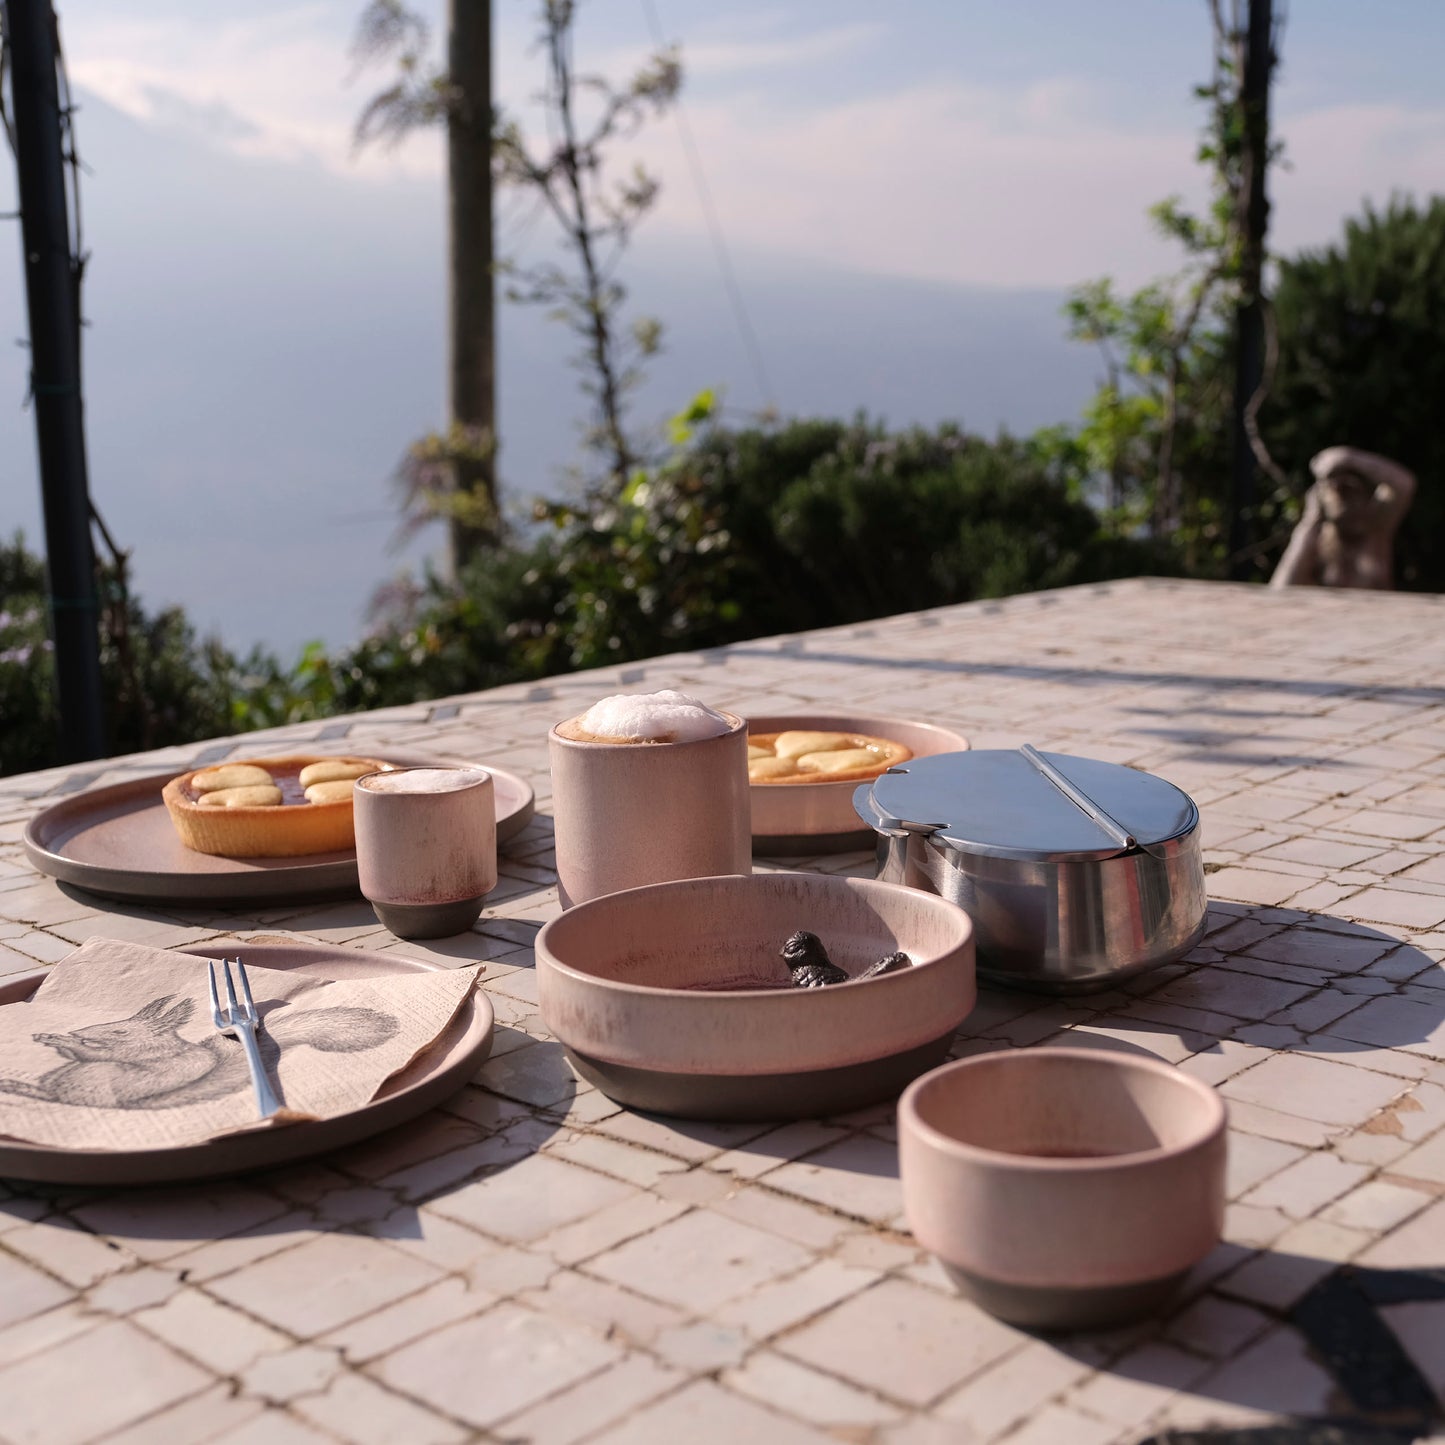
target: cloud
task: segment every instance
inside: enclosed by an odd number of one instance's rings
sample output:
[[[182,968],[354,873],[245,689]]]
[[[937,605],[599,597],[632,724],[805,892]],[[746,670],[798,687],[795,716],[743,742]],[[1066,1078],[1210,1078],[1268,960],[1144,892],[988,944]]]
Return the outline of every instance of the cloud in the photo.
[[[1395,104],[1333,106],[1286,118],[1282,126],[1287,166],[1272,173],[1271,246],[1281,253],[1319,247],[1341,237],[1343,218],[1359,214],[1366,200],[1383,209],[1394,192],[1413,194],[1420,201],[1445,190],[1445,108],[1412,110]]]
[[[1130,286],[1178,266],[1179,256],[1146,222],[1147,206],[1174,192],[1200,205],[1207,180],[1195,162],[1196,124],[1164,129],[1128,124],[1100,87],[1064,73],[1016,89],[943,79],[825,101],[780,73],[879,45],[886,27],[871,23],[828,26],[799,36],[756,25],[727,32],[715,23],[684,50],[691,74],[730,78],[725,102],[717,82],[683,98],[713,203],[729,244],[889,275],[965,284],[1060,286],[1105,273]],[[351,13],[331,5],[302,4],[229,21],[117,19],[99,10],[69,37],[74,81],[148,124],[183,128],[210,144],[269,162],[314,162],[369,184],[441,173],[443,152],[436,134],[415,137],[396,149],[355,152],[350,134],[357,112],[386,72],[354,74],[349,55]],[[1429,194],[1445,171],[1445,111],[1343,104],[1291,113],[1287,84],[1275,109],[1293,170],[1273,173],[1272,243],[1284,251],[1325,243],[1367,196],[1383,203],[1395,188]],[[660,235],[700,236],[707,227],[677,125],[662,116],[615,156],[619,170],[642,159],[665,183],[651,227]],[[516,26],[499,34],[497,68],[506,104],[521,104],[539,67],[529,33]],[[598,70],[625,74],[627,51],[600,53]]]
[[[884,26],[874,23],[859,23],[825,29],[794,37],[744,40],[689,41],[683,48],[684,67],[688,76],[705,77],[811,65],[862,52],[886,33]],[[642,58],[640,51],[633,56],[633,69]]]
[[[876,95],[783,118],[759,96],[750,105],[692,106],[687,115],[703,156],[709,190],[731,243],[818,257],[859,270],[938,281],[1007,286],[1055,286],[1103,272],[1147,275],[1169,262],[1166,251],[1150,236],[1143,213],[1147,205],[1191,178],[1184,162],[1192,153],[1191,135],[1128,132],[1093,120],[1087,91],[1066,79],[1017,90],[941,83]],[[645,137],[651,166],[669,180],[657,223],[689,233],[703,224],[675,133],[658,124]]]
[[[1109,119],[1093,88],[1064,76],[1016,91],[949,83],[907,89],[786,115],[756,90],[745,104],[690,106],[687,116],[702,155],[709,194],[731,244],[826,259],[865,271],[954,283],[1006,286],[1057,286],[1108,273],[1131,286],[1180,267],[1180,252],[1152,231],[1147,207],[1174,193],[1196,208],[1204,204],[1207,176],[1194,161],[1197,131],[1131,128]],[[1284,252],[1327,243],[1367,198],[1382,205],[1396,189],[1424,196],[1439,190],[1445,171],[1445,110],[1413,110],[1398,105],[1344,105],[1296,113],[1283,106],[1276,124],[1292,166],[1272,172],[1271,246]],[[660,121],[641,138],[649,165],[667,181],[655,224],[693,235],[705,222],[675,129]]]
[[[257,139],[260,133],[257,125],[221,101],[203,104],[158,85],[142,84],[139,89],[150,116],[160,124],[169,128],[194,133],[228,148],[242,149]]]
[[[210,15],[161,21],[94,14],[66,31],[67,60],[72,82],[145,124],[184,130],[239,155],[284,163],[319,162],[339,172],[373,179],[440,170],[440,148],[431,136],[392,151],[354,153],[352,126],[366,99],[385,79],[381,71],[357,75],[349,50],[351,37],[337,6],[305,5],[218,23]]]

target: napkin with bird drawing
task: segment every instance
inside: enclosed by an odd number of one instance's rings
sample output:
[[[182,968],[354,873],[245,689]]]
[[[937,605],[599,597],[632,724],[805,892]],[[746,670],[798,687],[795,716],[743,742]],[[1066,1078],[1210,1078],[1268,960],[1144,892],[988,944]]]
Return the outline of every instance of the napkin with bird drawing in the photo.
[[[237,1131],[341,1114],[368,1103],[384,1082],[436,1042],[471,995],[480,967],[331,980],[294,970],[264,968],[265,951],[238,944],[227,952],[243,958],[262,1025],[257,1035],[268,1076],[284,1105],[282,1114],[262,1125],[241,1041],[216,1031],[211,1016],[206,958],[108,939],[92,938],[54,967],[30,1000],[0,1008],[0,1135],[59,1148],[135,1150],[187,1145]]]

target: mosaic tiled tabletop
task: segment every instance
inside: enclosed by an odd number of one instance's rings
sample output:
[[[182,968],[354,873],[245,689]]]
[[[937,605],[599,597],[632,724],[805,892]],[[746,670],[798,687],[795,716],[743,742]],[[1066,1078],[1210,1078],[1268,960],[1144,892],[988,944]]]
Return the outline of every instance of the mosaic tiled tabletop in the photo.
[[[945,609],[0,781],[0,975],[53,963],[94,933],[169,947],[262,935],[482,964],[499,1025],[493,1055],[462,1094],[415,1124],[314,1162],[208,1186],[105,1192],[0,1183],[0,1440],[12,1445],[347,1442],[933,1442],[1092,1445],[1146,1441],[1412,1441],[1440,1431],[1445,1354],[1445,598],[1139,580]],[[1112,991],[1063,1001],[987,988],[957,1036],[955,1053],[1079,1040],[1143,1048],[1220,1088],[1232,1112],[1227,1235],[1166,1318],[1117,1332],[1048,1337],[1012,1330],[960,1299],[902,1220],[892,1107],[790,1126],[680,1124],[625,1111],[576,1079],[538,1018],[531,945],[556,904],[545,744],[547,727],[611,690],[678,686],[741,714],[833,711],[901,715],[947,724],[982,746],[1035,745],[1148,768],[1186,788],[1201,806],[1211,901],[1208,936],[1188,958]],[[470,756],[531,780],[539,814],[501,857],[501,881],[471,933],[429,945],[396,941],[361,900],[222,910],[108,903],[33,872],[20,841],[33,813],[84,788],[318,739],[331,750]],[[787,864],[871,877],[872,858],[855,852]]]

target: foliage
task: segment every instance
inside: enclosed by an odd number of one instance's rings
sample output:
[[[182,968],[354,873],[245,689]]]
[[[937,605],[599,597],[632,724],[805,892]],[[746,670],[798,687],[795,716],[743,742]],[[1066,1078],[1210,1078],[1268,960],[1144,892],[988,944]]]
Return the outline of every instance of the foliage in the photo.
[[[396,619],[351,648],[332,653],[313,643],[289,671],[262,648],[239,660],[214,641],[199,643],[178,608],[151,617],[129,602],[128,664],[112,641],[103,653],[114,749],[125,751],[459,693],[581,668],[1102,577],[1173,570],[1167,555],[1109,533],[1083,499],[1067,454],[1054,445],[1002,437],[992,442],[949,428],[892,432],[865,421],[812,420],[735,430],[714,423],[712,398],[705,393],[674,423],[672,452],[661,465],[634,471],[614,495],[597,494],[591,506],[543,503],[538,532],[470,565],[456,582],[432,576],[395,598]],[[44,642],[43,570],[18,542],[0,555],[7,604],[0,622],[0,707],[26,723],[0,739],[0,769],[36,768],[54,762],[51,658]]]
[[[625,430],[625,397],[640,377],[640,363],[660,347],[660,325],[653,319],[638,319],[626,330],[620,319],[627,292],[617,277],[618,262],[635,228],[657,198],[659,183],[639,165],[621,182],[609,179],[608,162],[612,147],[672,104],[681,89],[682,69],[676,49],[658,50],[619,88],[600,76],[578,74],[572,58],[575,0],[541,0],[539,46],[546,55],[547,85],[541,96],[547,113],[548,141],[541,151],[528,141],[516,118],[498,117],[493,136],[494,174],[499,184],[526,189],[545,204],[571,257],[568,266],[545,262],[511,267],[510,299],[545,305],[575,333],[580,345],[578,364],[595,415],[586,435],[587,444],[603,458],[611,484],[621,486],[636,463],[636,452]]]
[[[98,574],[103,624],[100,630],[100,657],[108,749],[116,754],[164,746],[227,733],[237,726],[234,704],[239,680],[235,666],[218,642],[199,642],[180,609],[170,607],[150,616],[124,594],[115,567],[102,567]],[[43,563],[27,550],[20,535],[0,548],[0,715],[7,721],[0,733],[0,774],[49,766],[59,763],[53,646],[47,634],[46,587]]]
[[[1445,430],[1441,426],[1440,400],[1445,391],[1445,196],[1421,203],[1397,196],[1383,213],[1367,206],[1363,215],[1347,222],[1341,242],[1281,262],[1276,293],[1280,346],[1279,374],[1260,422],[1272,449],[1303,479],[1310,456],[1327,445],[1348,444],[1386,455],[1413,470],[1420,485],[1396,544],[1397,582],[1408,588],[1445,592],[1445,561],[1437,542],[1445,526]]]
[[[350,707],[411,700],[654,655],[1103,577],[1176,570],[1161,550],[1107,534],[1052,449],[1004,437],[993,443],[949,428],[891,433],[867,422],[801,421],[776,429],[731,430],[710,423],[706,396],[679,421],[679,444],[664,464],[633,473],[623,489],[586,507],[551,502],[540,509],[547,528],[528,547],[512,549],[494,565],[470,569],[458,589],[431,579],[406,620],[361,644],[339,667],[342,706]]]
[[[489,487],[468,485],[465,479],[490,476],[496,446],[488,430],[453,421],[444,433],[430,432],[411,444],[393,478],[399,490],[402,521],[397,541],[407,541],[436,519],[446,519],[495,545],[505,530],[493,492]]]
[[[336,659],[333,667],[339,711],[397,705],[495,686],[560,670],[549,662],[553,652],[544,630],[560,595],[553,568],[535,545],[513,545],[490,558],[473,561],[455,582],[430,575],[410,597],[400,618],[381,627]]]
[[[54,698],[54,669],[51,643],[46,634],[44,565],[26,550],[18,533],[10,544],[0,544],[0,716],[5,720],[0,732],[0,774],[46,765],[55,759],[58,722]]]
[[[1248,199],[1253,167],[1277,161],[1281,149],[1259,134],[1261,117],[1243,99],[1247,0],[1211,0],[1214,36],[1212,79],[1194,90],[1209,114],[1195,157],[1210,173],[1210,198],[1204,212],[1193,215],[1176,195],[1157,204],[1148,212],[1155,227],[1180,247],[1184,259],[1180,272],[1121,297],[1107,277],[1078,286],[1064,308],[1071,338],[1098,345],[1106,371],[1075,438],[1076,458],[1090,470],[1092,489],[1117,527],[1173,540],[1187,566],[1194,572],[1220,575],[1242,559],[1229,558],[1227,521],[1233,375],[1239,312],[1258,292],[1263,239],[1249,215]],[[1257,522],[1275,518],[1289,491],[1286,480],[1256,434],[1251,440],[1257,464],[1273,479],[1274,488],[1259,505]],[[1249,428],[1268,390],[1268,376],[1250,403]]]
[[[626,426],[626,399],[641,377],[641,365],[661,347],[661,323],[643,316],[624,322],[626,290],[618,276],[619,263],[636,227],[656,200],[660,184],[639,165],[618,181],[611,174],[612,149],[673,103],[682,84],[681,62],[674,47],[657,50],[621,85],[577,70],[573,59],[576,0],[538,0],[538,47],[545,59],[546,82],[538,97],[545,112],[546,140],[529,139],[520,121],[495,109],[491,118],[491,167],[494,187],[520,190],[554,220],[565,261],[500,259],[494,269],[509,278],[508,299],[541,305],[571,329],[580,344],[576,362],[591,414],[583,435],[586,446],[599,456],[609,484],[621,488],[640,457]],[[431,36],[426,20],[402,0],[367,0],[351,49],[358,64],[392,61],[393,81],[365,106],[355,126],[355,143],[396,145],[416,128],[457,124],[466,118],[467,96],[459,78],[428,60]],[[430,433],[411,446],[398,472],[406,533],[441,517],[495,548],[504,534],[494,479],[494,439],[454,422],[445,434]],[[490,479],[484,488],[473,485],[477,477]]]
[[[446,64],[439,67],[430,60],[431,30],[425,19],[402,0],[370,0],[361,15],[351,50],[358,67],[380,62],[393,64],[392,83],[373,96],[356,121],[353,136],[357,148],[376,143],[392,149],[420,127],[445,126],[448,144],[448,425],[411,445],[397,471],[404,536],[438,519],[446,522],[453,566],[495,548],[506,530],[495,465],[496,448],[492,194],[491,0],[472,0],[450,12]]]
[[[424,18],[399,0],[370,0],[360,18],[351,51],[358,66],[390,60],[396,65],[392,81],[366,103],[354,127],[354,140],[358,148],[374,142],[395,148],[415,129],[446,123],[460,99],[448,73],[430,66],[427,57],[432,31]]]

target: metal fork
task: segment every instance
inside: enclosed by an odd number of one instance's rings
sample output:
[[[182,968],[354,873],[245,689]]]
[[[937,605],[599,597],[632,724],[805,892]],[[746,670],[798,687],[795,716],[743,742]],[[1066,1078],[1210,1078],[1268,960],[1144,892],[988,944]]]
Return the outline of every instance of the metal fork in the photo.
[[[238,956],[235,962],[244,1001],[238,1001],[231,973],[231,960],[222,959],[228,1006],[223,1010],[218,993],[215,961],[208,963],[210,995],[214,1025],[220,1032],[235,1035],[243,1044],[262,1118],[269,1118],[282,1107],[267,1077],[260,1055],[257,1038],[260,1019],[254,1003],[243,963]]]

